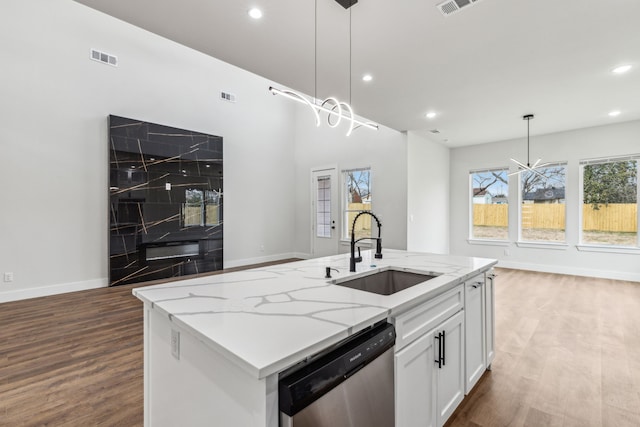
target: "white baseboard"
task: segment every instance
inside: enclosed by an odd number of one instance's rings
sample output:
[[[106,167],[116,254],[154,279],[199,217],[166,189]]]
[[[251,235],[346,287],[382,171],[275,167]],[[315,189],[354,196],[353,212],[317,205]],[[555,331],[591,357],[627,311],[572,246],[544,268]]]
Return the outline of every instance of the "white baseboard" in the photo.
[[[108,279],[106,278],[75,282],[58,284],[44,286],[32,287],[24,289],[15,289],[7,291],[0,291],[0,303],[15,301],[46,296],[78,291],[106,287],[108,286]]]
[[[544,265],[499,260],[497,267],[502,267],[512,269],[516,269],[560,274],[593,277],[617,280],[640,282],[640,273],[613,271],[581,268],[566,266]]]
[[[240,267],[268,262],[272,262],[292,258],[296,258],[307,259],[302,257],[305,254],[292,252],[293,253],[287,253],[271,255],[259,257],[249,258],[229,261],[227,260],[224,261],[224,268],[231,268]]]
[[[0,303],[22,300],[84,290],[100,288],[108,286],[108,279],[104,278],[77,282],[31,287],[23,289],[15,289],[4,291],[0,290]],[[225,262],[224,267],[229,268],[245,266],[249,265],[282,260],[291,258],[306,259],[310,258],[309,254],[293,252],[289,253],[271,255],[262,257],[250,258]]]

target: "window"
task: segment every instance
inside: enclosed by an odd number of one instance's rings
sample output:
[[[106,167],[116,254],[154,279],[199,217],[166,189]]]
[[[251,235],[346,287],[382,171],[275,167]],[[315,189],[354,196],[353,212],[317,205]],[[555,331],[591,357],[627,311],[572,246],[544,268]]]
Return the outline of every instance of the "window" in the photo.
[[[355,217],[359,212],[371,210],[372,195],[371,194],[371,172],[370,168],[365,168],[361,169],[347,170],[342,172],[344,185],[343,190],[343,216],[342,235],[343,239],[351,239],[351,231]],[[368,214],[360,217],[355,225],[354,232],[355,238],[371,237],[371,230],[372,218]]]
[[[638,221],[638,184],[637,179],[640,156],[632,156],[624,158],[586,160],[581,162],[582,170],[582,227],[581,242],[588,244],[624,246],[639,246],[637,227]]]
[[[316,183],[317,192],[316,197],[316,236],[319,237],[331,238],[331,175],[319,176]]]
[[[185,202],[182,208],[182,219],[184,227],[201,226],[205,225],[212,226],[221,224],[220,211],[220,193],[214,190],[186,189],[185,192]]]
[[[565,229],[566,207],[565,197],[566,179],[566,164],[556,164],[531,171],[521,171],[521,217],[520,240],[539,242],[565,242]]]
[[[475,171],[470,172],[470,192],[472,211],[472,217],[470,235],[471,239],[504,240],[508,240],[508,168],[491,170]]]

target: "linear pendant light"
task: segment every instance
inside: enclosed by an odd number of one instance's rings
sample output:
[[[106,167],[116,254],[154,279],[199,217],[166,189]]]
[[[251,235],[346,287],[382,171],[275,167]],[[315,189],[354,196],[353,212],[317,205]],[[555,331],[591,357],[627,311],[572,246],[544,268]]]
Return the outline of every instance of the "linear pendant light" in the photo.
[[[306,105],[312,110],[315,117],[316,126],[320,127],[320,112],[327,112],[327,122],[330,128],[334,128],[338,126],[343,119],[349,123],[349,127],[345,136],[350,136],[352,131],[360,127],[364,127],[375,130],[379,129],[378,125],[370,122],[363,122],[356,119],[352,108],[348,103],[341,101],[334,97],[328,97],[319,103],[317,97],[313,97],[313,101],[302,95],[294,91],[284,89],[280,89],[270,86],[269,91],[274,95],[280,95],[292,100]],[[316,93],[317,91],[317,0],[316,0],[314,17],[315,23],[315,35],[314,54],[316,59],[314,65],[314,78],[316,81]],[[351,93],[351,16],[350,14],[349,25],[349,90]],[[338,120],[331,121],[332,116]],[[357,3],[351,0],[350,5]]]
[[[531,165],[529,160],[530,144],[530,121],[534,118],[534,114],[528,114],[523,116],[523,120],[527,120],[527,161],[526,165],[519,161],[514,158],[509,159],[519,166],[520,169],[518,171],[510,173],[509,176],[513,175],[517,175],[521,173],[525,170],[536,174],[541,177],[546,179],[546,176],[539,172],[537,169],[543,168],[549,165],[551,163],[546,163],[540,164],[541,158],[538,158],[535,163]]]

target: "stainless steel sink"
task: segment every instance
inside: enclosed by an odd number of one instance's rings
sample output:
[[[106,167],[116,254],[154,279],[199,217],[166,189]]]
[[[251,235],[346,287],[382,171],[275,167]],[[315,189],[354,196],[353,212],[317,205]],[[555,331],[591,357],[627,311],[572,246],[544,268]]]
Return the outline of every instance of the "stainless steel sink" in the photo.
[[[400,291],[432,279],[438,276],[437,272],[432,274],[426,273],[417,273],[404,270],[394,269],[387,269],[367,275],[354,278],[336,279],[333,284],[382,295],[390,295]]]

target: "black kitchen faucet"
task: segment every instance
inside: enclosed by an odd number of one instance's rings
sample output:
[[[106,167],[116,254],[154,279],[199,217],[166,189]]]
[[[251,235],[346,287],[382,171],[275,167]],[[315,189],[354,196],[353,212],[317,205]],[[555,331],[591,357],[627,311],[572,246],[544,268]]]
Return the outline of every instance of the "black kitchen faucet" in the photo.
[[[357,214],[354,219],[351,232],[350,265],[350,272],[354,272],[356,271],[355,267],[356,263],[361,262],[362,258],[360,255],[360,250],[358,247],[358,258],[355,257],[355,244],[360,241],[365,240],[377,240],[376,247],[375,259],[382,259],[381,232],[381,223],[377,217],[373,212],[369,211],[362,211]],[[366,237],[355,240],[355,236],[354,232],[357,219],[363,214],[367,214],[373,217],[377,223],[378,229],[378,238]]]

